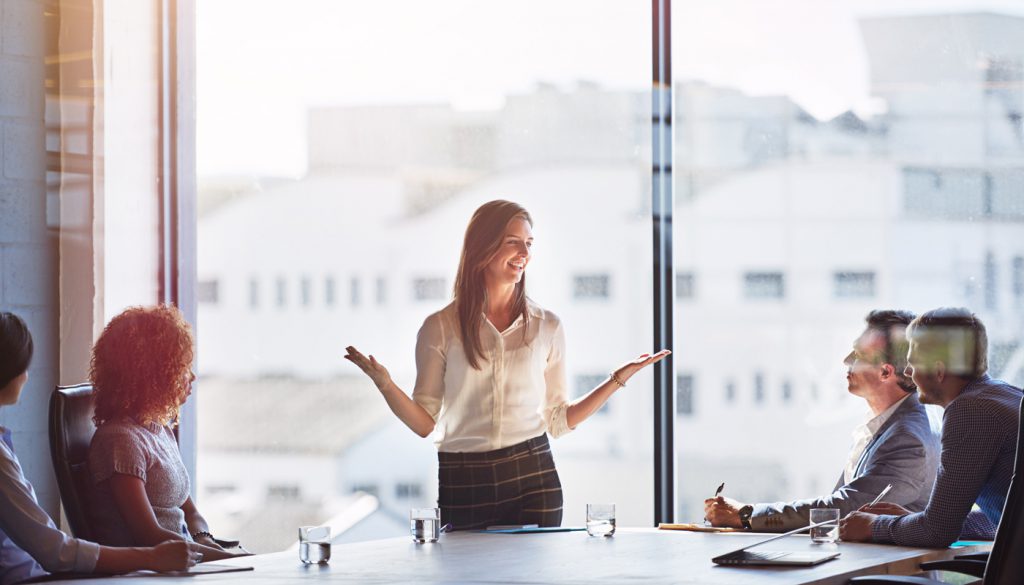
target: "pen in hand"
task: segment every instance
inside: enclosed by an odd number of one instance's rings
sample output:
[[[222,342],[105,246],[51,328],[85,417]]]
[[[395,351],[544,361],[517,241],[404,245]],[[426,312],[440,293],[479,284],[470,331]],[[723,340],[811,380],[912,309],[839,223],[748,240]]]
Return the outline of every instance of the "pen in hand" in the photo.
[[[720,495],[724,489],[724,481],[718,487],[715,492],[713,499],[717,499]],[[704,524],[707,526],[711,526],[711,522],[706,516],[704,519]]]
[[[869,507],[873,506],[879,503],[882,499],[892,488],[892,484],[888,484],[870,503],[868,506]]]

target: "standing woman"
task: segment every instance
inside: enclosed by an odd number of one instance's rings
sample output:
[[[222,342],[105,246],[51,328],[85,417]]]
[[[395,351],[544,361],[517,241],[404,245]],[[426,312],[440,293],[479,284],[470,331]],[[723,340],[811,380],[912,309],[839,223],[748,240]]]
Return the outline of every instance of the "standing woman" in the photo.
[[[199,561],[201,555],[186,543],[179,541],[163,543],[151,548],[113,548],[70,537],[58,529],[45,511],[39,506],[32,486],[23,474],[18,458],[14,453],[10,430],[0,427],[0,585],[8,585],[45,576],[49,572],[67,572],[113,574],[146,569],[160,571],[183,570]],[[11,313],[0,311],[0,406],[16,405],[28,377],[27,373],[33,352],[33,340],[23,320]]]
[[[418,333],[416,352],[417,379],[411,398],[395,384],[384,366],[350,346],[345,357],[357,365],[372,379],[397,417],[422,438],[434,433],[439,453],[439,503],[443,523],[451,523],[454,529],[475,529],[497,524],[561,525],[563,494],[546,435],[563,436],[594,413],[639,370],[666,357],[667,349],[653,355],[645,354],[613,371],[605,381],[585,396],[571,403],[567,401],[564,330],[558,316],[536,305],[527,296],[525,270],[531,258],[532,220],[527,211],[516,203],[498,200],[484,204],[475,212],[467,228],[454,289],[455,301],[427,318]]]

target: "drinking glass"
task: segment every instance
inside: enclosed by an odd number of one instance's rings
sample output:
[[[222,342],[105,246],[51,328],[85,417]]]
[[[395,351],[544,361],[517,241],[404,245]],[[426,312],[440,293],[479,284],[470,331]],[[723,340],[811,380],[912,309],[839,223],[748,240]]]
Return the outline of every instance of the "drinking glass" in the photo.
[[[811,540],[816,543],[834,543],[838,539],[839,527],[840,510],[833,508],[818,508],[816,509],[811,509],[809,521],[811,525],[828,521],[828,524],[816,527],[810,529]]]
[[[439,508],[412,508],[410,511],[410,528],[414,543],[432,543],[439,541],[440,531],[440,515]]]
[[[305,564],[326,564],[330,561],[331,553],[330,537],[331,530],[329,526],[304,526],[299,528],[299,557],[301,562]]]
[[[609,537],[613,535],[615,531],[616,522],[615,517],[615,504],[587,504],[586,509],[586,525],[587,531],[590,536],[600,536]]]

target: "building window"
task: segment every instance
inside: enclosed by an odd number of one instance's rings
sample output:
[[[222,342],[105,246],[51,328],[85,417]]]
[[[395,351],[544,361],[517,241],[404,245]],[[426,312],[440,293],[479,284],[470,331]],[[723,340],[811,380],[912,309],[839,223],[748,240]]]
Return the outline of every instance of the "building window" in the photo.
[[[782,381],[781,390],[781,394],[783,402],[787,403],[791,401],[793,393],[792,388],[792,383],[788,380]]]
[[[237,486],[234,484],[208,484],[204,491],[209,495],[231,494],[237,492]]]
[[[307,307],[311,305],[312,287],[309,277],[303,277],[300,281],[300,297],[302,306]]]
[[[351,489],[351,492],[354,493],[360,492],[376,497],[379,495],[379,487],[375,484],[354,484]]]
[[[325,277],[324,288],[324,293],[325,305],[329,307],[333,307],[336,300],[336,285],[335,280],[332,276]]]
[[[726,382],[725,387],[725,399],[727,403],[733,403],[736,398],[736,385],[734,381],[731,380]]]
[[[197,303],[217,304],[219,300],[219,281],[215,280],[206,280],[197,282],[196,287],[196,293]]]
[[[1019,299],[1024,299],[1024,257],[1017,256],[1013,259],[1012,270],[1012,290],[1014,298]]]
[[[443,300],[445,295],[445,278],[415,278],[413,281],[413,293],[414,299],[418,301],[431,300]]]
[[[379,305],[384,305],[387,300],[387,281],[385,277],[378,277],[376,280],[376,303]]]
[[[574,377],[574,398],[579,398],[585,395],[608,379],[608,374],[579,374]],[[607,415],[610,411],[610,405],[611,401],[607,401],[595,414]]]
[[[694,411],[693,399],[694,387],[694,376],[690,374],[682,374],[677,376],[677,405],[677,414],[684,415],[692,415]]]
[[[403,483],[401,482],[396,484],[395,489],[395,497],[399,499],[406,499],[419,498],[421,495],[421,487],[419,483]]]
[[[785,293],[784,282],[784,275],[779,272],[749,272],[744,275],[744,296],[749,299],[779,299],[783,298]]]
[[[690,299],[695,298],[695,275],[691,272],[678,273],[676,277],[676,297],[679,299]]]
[[[754,375],[754,401],[758,404],[762,404],[765,398],[764,377],[762,373],[759,372]]]
[[[273,499],[293,501],[297,501],[301,499],[301,491],[299,486],[288,484],[270,484],[267,489],[267,495],[268,499]]]
[[[350,300],[353,307],[359,306],[361,302],[361,297],[360,282],[358,277],[352,277],[350,283]]]
[[[260,294],[259,280],[254,277],[249,279],[249,304],[250,308],[255,309],[259,307]]]
[[[606,274],[594,274],[592,275],[578,275],[573,277],[573,297],[576,299],[607,299],[610,295],[610,276]]]
[[[838,298],[870,298],[875,296],[875,272],[869,272],[838,271],[834,273],[834,295]]]
[[[985,259],[984,268],[985,283],[984,296],[985,307],[989,310],[996,310],[998,303],[998,285],[997,268],[995,256],[990,250],[986,255]]]
[[[281,308],[285,307],[287,299],[287,280],[283,277],[278,277],[276,281],[276,303],[277,307]]]

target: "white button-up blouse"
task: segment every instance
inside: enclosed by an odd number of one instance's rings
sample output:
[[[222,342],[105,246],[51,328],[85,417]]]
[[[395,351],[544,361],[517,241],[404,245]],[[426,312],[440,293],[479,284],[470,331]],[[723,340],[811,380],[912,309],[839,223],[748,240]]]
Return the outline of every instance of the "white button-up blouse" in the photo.
[[[564,330],[558,317],[528,301],[529,318],[525,323],[521,314],[504,332],[500,332],[484,317],[480,331],[483,353],[479,369],[472,368],[467,361],[459,333],[457,313],[454,302],[426,319],[418,334],[416,352],[417,376],[412,398],[436,420],[434,438],[439,452],[483,452],[507,447],[541,435],[545,431],[555,438],[570,431],[566,417],[568,406],[564,360],[565,346]]]

